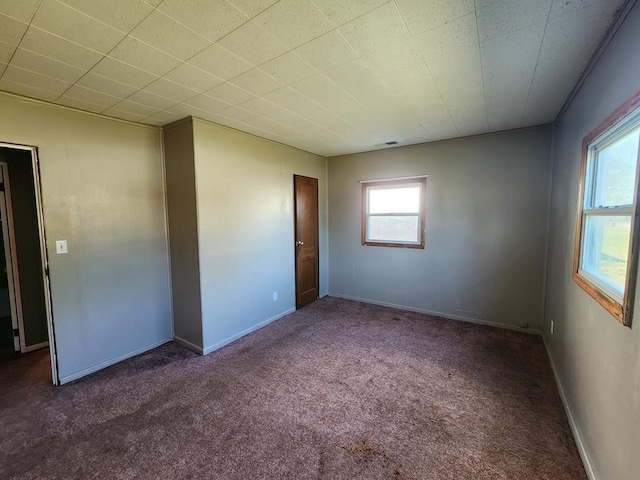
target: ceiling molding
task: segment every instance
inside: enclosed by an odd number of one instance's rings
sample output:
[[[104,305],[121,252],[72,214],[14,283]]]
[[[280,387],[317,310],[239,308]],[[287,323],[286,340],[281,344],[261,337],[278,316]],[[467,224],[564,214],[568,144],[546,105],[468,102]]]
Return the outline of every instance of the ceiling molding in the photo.
[[[609,45],[613,40],[620,28],[635,5],[638,0],[626,0],[626,2],[620,9],[614,21],[608,29],[598,47],[590,59],[571,92],[555,118],[553,124],[557,123],[568,109],[577,96],[589,75]]]
[[[104,114],[91,112],[77,108],[63,105],[44,100],[39,99],[0,90],[0,96],[4,96],[28,103],[40,104],[44,106],[70,111],[103,119],[126,124],[133,126],[156,130],[161,130],[163,127],[135,122],[128,120],[110,116]]]

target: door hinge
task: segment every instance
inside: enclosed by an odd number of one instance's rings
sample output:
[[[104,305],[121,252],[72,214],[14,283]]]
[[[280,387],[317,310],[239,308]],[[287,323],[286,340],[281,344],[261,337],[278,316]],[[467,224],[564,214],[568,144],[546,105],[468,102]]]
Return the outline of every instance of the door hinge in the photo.
[[[5,190],[5,188],[4,183],[0,183],[0,192],[4,192]]]
[[[19,337],[19,330],[18,328],[14,328],[13,331],[13,336],[15,337]]]

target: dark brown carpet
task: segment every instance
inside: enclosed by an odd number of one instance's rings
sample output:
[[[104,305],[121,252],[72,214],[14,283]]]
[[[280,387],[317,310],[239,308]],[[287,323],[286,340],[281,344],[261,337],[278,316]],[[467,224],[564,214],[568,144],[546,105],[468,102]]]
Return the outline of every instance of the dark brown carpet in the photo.
[[[7,479],[383,479],[468,479],[565,480],[587,479],[568,426],[540,338],[528,335],[327,297],[204,358],[173,343],[68,385],[57,388],[49,387],[46,351],[29,364],[11,362],[0,367],[2,395],[0,402],[0,478]]]

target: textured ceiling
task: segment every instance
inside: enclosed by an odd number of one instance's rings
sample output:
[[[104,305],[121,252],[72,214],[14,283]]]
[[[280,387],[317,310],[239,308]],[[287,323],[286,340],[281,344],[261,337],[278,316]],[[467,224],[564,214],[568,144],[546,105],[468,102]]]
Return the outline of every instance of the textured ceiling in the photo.
[[[0,0],[0,90],[145,124],[162,125],[192,115],[326,156],[381,148],[389,140],[404,145],[547,123],[554,119],[624,0],[154,0]]]

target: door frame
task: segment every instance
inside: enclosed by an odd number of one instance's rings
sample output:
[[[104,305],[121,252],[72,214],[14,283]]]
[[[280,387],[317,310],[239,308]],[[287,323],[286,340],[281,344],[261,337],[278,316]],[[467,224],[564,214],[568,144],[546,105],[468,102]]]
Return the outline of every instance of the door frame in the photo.
[[[15,334],[14,337],[14,350],[25,354],[27,350],[25,339],[19,274],[16,250],[15,231],[13,221],[13,213],[11,199],[11,190],[8,172],[8,164],[5,162],[0,162],[1,179],[3,188],[0,194],[0,217],[2,220],[2,240],[4,245],[6,266],[12,322],[13,330],[18,330],[19,336],[19,342],[15,346]]]
[[[0,141],[0,147],[17,150],[29,151],[31,155],[32,168],[33,172],[33,179],[39,235],[39,240],[41,255],[41,269],[44,286],[45,306],[48,332],[52,379],[54,385],[59,385],[59,381],[57,363],[57,356],[54,324],[52,310],[52,304],[49,273],[49,263],[43,213],[40,168],[37,147],[3,142]],[[44,345],[35,345],[30,348],[26,347],[26,352],[40,347]]]

